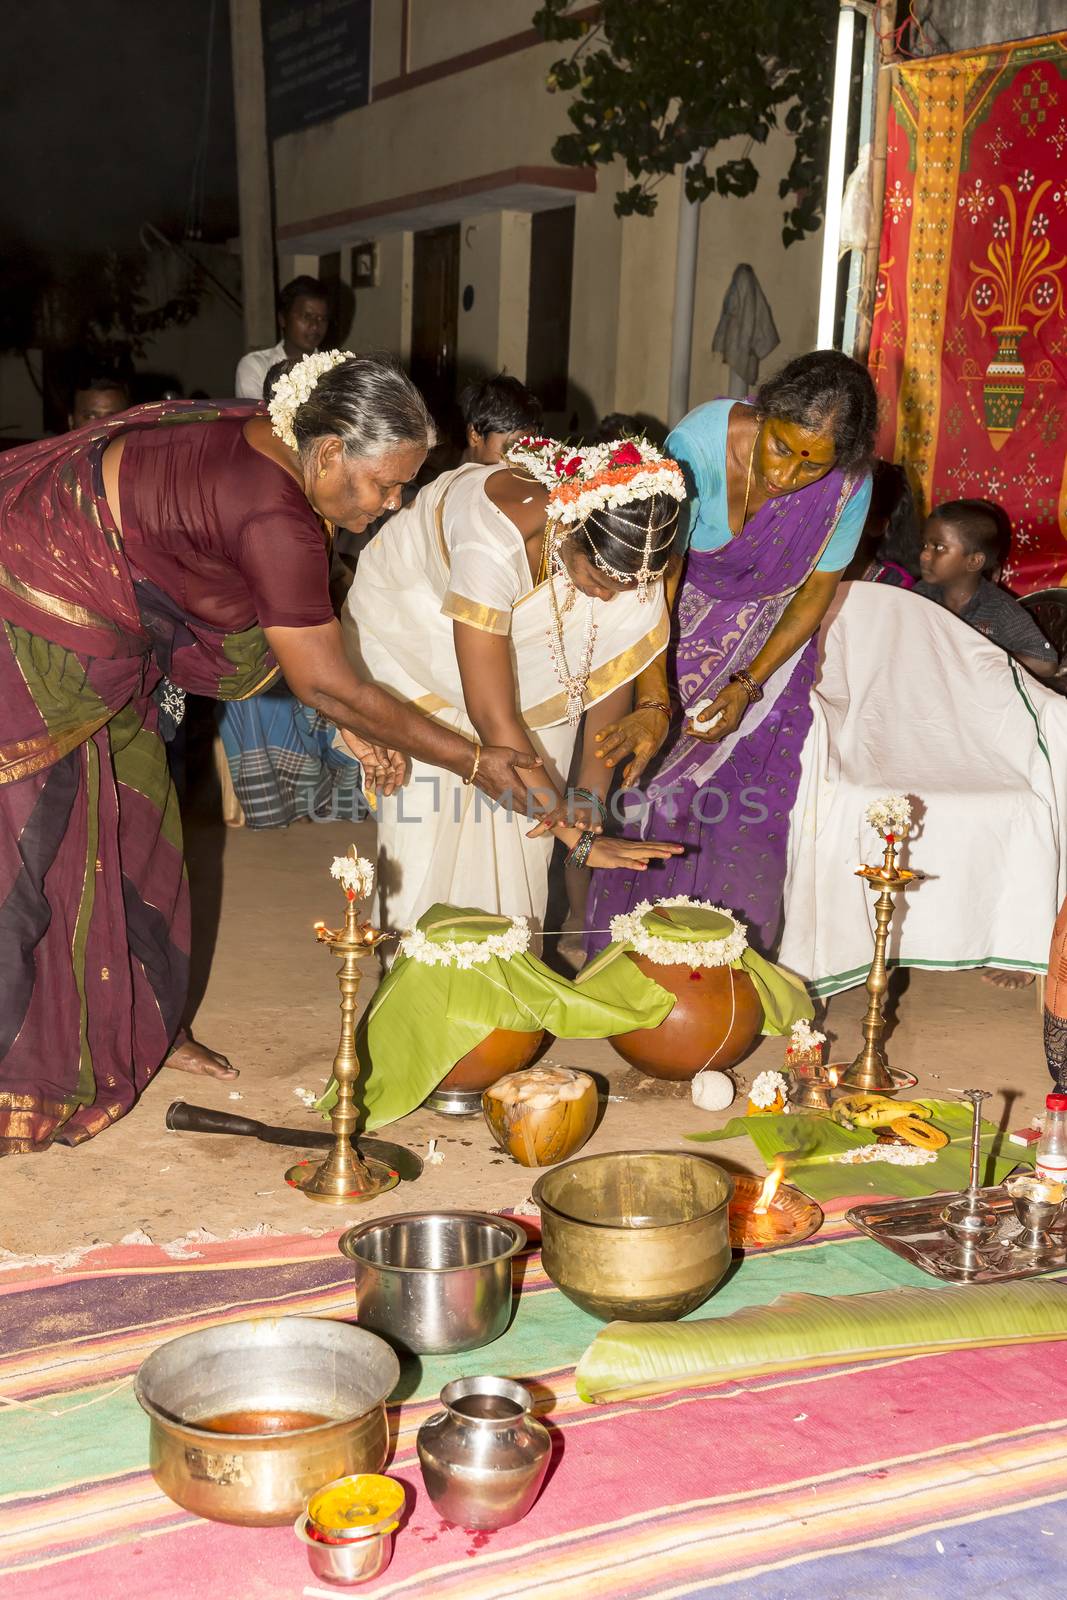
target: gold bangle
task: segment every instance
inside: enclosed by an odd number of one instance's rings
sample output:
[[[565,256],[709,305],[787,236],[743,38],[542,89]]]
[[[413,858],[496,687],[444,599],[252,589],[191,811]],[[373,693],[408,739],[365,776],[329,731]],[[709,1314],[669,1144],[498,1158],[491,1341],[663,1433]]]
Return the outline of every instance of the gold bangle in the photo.
[[[475,754],[473,766],[469,775],[461,780],[464,786],[471,786],[475,780],[479,770],[482,746],[475,740]]]
[[[672,714],[670,705],[671,704],[653,699],[643,699],[635,703],[634,710],[651,709],[660,711],[670,719]]]

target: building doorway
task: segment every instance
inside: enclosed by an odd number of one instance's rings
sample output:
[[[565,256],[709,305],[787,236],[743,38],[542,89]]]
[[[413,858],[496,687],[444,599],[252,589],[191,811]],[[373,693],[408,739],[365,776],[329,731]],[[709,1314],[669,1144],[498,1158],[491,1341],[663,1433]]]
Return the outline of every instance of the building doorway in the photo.
[[[541,400],[549,417],[562,418],[567,408],[568,369],[575,225],[575,210],[573,205],[535,213],[532,217],[528,314],[527,385]]]
[[[455,402],[460,242],[459,224],[415,233],[413,249],[413,285],[411,351],[411,374],[438,422],[447,425]]]

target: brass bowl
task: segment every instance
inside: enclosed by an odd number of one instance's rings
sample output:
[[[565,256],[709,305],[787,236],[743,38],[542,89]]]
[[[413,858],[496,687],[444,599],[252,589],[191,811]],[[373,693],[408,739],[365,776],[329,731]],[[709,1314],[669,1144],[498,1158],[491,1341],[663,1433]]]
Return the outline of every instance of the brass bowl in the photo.
[[[601,1320],[677,1320],[703,1303],[721,1280],[731,1261],[728,1214],[733,1182],[719,1166],[703,1156],[681,1151],[632,1151],[582,1157],[544,1173],[533,1186],[533,1199],[540,1208],[543,1240],[542,1259],[546,1272],[568,1298]]]
[[[291,1525],[314,1492],[330,1481],[354,1473],[380,1473],[389,1451],[384,1402],[399,1381],[399,1361],[389,1345],[370,1331],[326,1318],[283,1316],[221,1324],[171,1339],[148,1356],[138,1371],[134,1394],[150,1419],[150,1469],[160,1489],[180,1506],[208,1519],[248,1526]]]

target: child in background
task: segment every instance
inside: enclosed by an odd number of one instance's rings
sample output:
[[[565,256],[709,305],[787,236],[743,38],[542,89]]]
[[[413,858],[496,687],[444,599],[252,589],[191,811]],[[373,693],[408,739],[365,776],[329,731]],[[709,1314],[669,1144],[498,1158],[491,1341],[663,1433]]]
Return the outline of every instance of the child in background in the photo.
[[[999,570],[1007,556],[1011,533],[999,522],[995,508],[984,501],[961,500],[941,504],[925,521],[920,559],[922,578],[913,591],[940,604],[1002,648],[1036,677],[1051,678],[1058,668],[1058,654],[1022,605],[985,575]]]
[[[459,399],[465,433],[466,446],[461,461],[490,465],[500,463],[504,449],[526,435],[541,433],[543,413],[541,403],[533,393],[514,377],[499,374],[494,377],[467,385]]]

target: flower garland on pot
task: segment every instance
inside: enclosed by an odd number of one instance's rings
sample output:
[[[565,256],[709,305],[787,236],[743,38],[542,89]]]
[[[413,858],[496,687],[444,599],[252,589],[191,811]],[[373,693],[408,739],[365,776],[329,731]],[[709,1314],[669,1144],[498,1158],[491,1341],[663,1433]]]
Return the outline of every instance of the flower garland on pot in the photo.
[[[708,902],[682,895],[651,901],[641,901],[629,912],[612,917],[610,924],[611,939],[616,943],[629,943],[635,951],[657,965],[686,965],[693,969],[728,966],[739,960],[748,948],[747,930],[729,911]],[[731,925],[731,930],[723,936],[705,940],[681,940],[659,936],[650,930],[644,919],[658,907],[681,906],[711,911],[725,918]]]
[[[404,934],[399,941],[399,953],[424,966],[444,966],[465,971],[494,959],[509,960],[528,951],[532,939],[528,920],[522,916],[510,919],[510,928],[499,934],[491,934],[480,940],[460,940],[452,939],[434,942],[423,929],[416,928]]]

